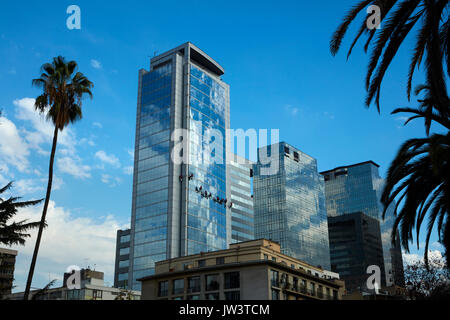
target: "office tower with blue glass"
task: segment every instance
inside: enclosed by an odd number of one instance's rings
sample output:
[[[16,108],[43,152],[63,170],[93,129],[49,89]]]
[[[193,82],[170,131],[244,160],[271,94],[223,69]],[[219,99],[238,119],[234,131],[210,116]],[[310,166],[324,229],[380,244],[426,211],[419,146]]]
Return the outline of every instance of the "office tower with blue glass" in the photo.
[[[231,193],[231,200],[232,206],[231,210],[232,214],[232,223],[231,227],[232,233],[232,243],[243,242],[254,240],[254,218],[253,183],[253,162],[250,161],[235,154],[228,154],[228,168],[230,176],[230,180],[229,182]]]
[[[380,225],[380,236],[383,246],[384,266],[386,277],[385,285],[390,286],[395,285],[404,286],[404,277],[402,255],[399,241],[392,246],[391,237],[394,220],[393,210],[394,206],[389,207],[384,221],[382,218],[383,206],[380,201],[383,187],[384,180],[379,176],[379,165],[372,161],[368,161],[362,163],[336,168],[322,173],[325,180],[325,191],[328,217],[333,217],[361,212],[370,217],[379,221]],[[332,263],[336,257],[331,256],[332,264],[336,266],[339,273],[340,266],[340,262]],[[353,255],[350,251],[347,255]]]
[[[231,240],[231,195],[227,184],[226,149],[226,131],[229,127],[229,86],[220,79],[224,74],[224,69],[208,55],[191,43],[187,43],[151,59],[150,71],[140,70],[139,79],[132,206],[129,283],[131,289],[140,289],[140,284],[136,279],[154,274],[154,265],[156,261],[216,250],[226,249]],[[172,160],[180,157],[184,159],[182,163]],[[188,135],[181,135],[180,131],[184,130]],[[223,140],[219,139],[217,135],[223,135]],[[210,141],[214,141],[213,148]]]
[[[383,251],[379,221],[360,212],[331,217],[328,217],[328,221],[330,245],[331,270],[339,274],[341,280],[345,280],[345,286],[347,293],[360,292],[373,292],[367,285],[368,276],[367,272],[368,266],[379,266],[381,279],[380,287],[386,286]]]
[[[278,242],[281,246],[282,253],[306,262],[314,266],[330,270],[330,259],[327,216],[325,205],[324,182],[323,177],[318,174],[317,160],[286,143],[282,142],[260,149],[258,153],[258,161],[254,168],[254,200],[255,222],[255,238],[265,238]],[[279,160],[279,169],[269,174],[264,174],[265,161],[261,161],[261,155],[265,153]]]

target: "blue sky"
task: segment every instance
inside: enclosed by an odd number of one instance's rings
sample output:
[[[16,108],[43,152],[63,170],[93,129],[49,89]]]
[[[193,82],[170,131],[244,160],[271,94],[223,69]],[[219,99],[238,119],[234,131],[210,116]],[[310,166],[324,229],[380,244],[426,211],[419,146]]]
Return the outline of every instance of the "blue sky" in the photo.
[[[112,286],[115,230],[130,224],[132,177],[130,173],[134,144],[138,69],[149,68],[149,58],[188,41],[193,42],[221,64],[227,71],[223,78],[231,87],[231,128],[280,128],[280,138],[316,158],[321,171],[343,165],[372,160],[381,165],[380,173],[384,175],[400,144],[408,138],[424,136],[423,123],[417,122],[404,127],[400,117],[389,115],[394,108],[414,105],[406,100],[405,87],[410,45],[400,51],[384,82],[381,115],[373,108],[364,108],[364,79],[368,57],[359,45],[347,63],[344,50],[335,58],[329,52],[329,39],[345,13],[355,0],[335,1],[147,1],[110,2],[92,1],[59,1],[4,2],[0,15],[0,107],[5,112],[0,131],[7,139],[0,137],[0,184],[13,179],[17,182],[15,191],[28,199],[43,197],[51,142],[51,128],[32,111],[32,101],[40,92],[31,86],[31,79],[38,77],[40,66],[55,56],[62,55],[79,63],[80,70],[95,83],[94,99],[84,101],[84,118],[64,134],[58,148],[56,164],[56,189],[53,193],[49,224],[53,223],[45,236],[33,286],[42,286],[51,278],[59,278],[68,265],[93,266],[106,272],[106,278]],[[16,273],[17,290],[23,289],[33,241],[20,250]],[[71,3],[81,7],[82,29],[69,31],[66,27],[66,9]],[[23,212],[24,217],[39,218],[40,207]],[[423,79],[419,70],[416,85]],[[343,47],[348,48],[349,36]]]

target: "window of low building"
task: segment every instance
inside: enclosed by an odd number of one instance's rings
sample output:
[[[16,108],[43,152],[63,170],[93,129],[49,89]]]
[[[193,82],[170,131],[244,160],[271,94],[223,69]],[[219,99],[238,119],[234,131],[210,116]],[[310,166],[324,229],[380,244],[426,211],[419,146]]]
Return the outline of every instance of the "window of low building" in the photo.
[[[278,290],[276,290],[272,289],[272,300],[279,300],[280,298],[280,294]]]
[[[202,291],[201,290],[201,281],[200,276],[195,276],[197,277],[192,277],[188,278],[188,293],[193,293]]]
[[[174,295],[183,294],[184,292],[184,279],[175,279],[177,280],[173,280],[173,293]]]
[[[205,278],[206,282],[206,286],[205,290],[208,291],[218,291],[220,288],[219,279],[219,275],[217,274],[213,274],[215,275],[206,275]]]
[[[158,297],[163,297],[168,296],[168,281],[161,281],[163,282],[159,282],[158,287]]]
[[[230,273],[225,273],[224,276],[224,288],[227,289],[235,289],[240,288],[240,273],[238,272],[232,272]]]
[[[208,300],[219,300],[219,293],[209,293],[205,295],[207,301]]]
[[[225,295],[225,300],[232,301],[236,301],[240,300],[240,291],[233,291],[229,292],[226,292]]]

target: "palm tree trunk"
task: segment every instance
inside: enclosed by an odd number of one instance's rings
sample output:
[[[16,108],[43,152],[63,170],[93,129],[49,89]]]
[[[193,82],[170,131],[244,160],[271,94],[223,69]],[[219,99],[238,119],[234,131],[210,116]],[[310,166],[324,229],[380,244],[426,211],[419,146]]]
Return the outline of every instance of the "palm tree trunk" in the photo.
[[[47,212],[48,207],[51,194],[53,175],[53,168],[56,149],[58,137],[58,129],[56,125],[55,128],[52,149],[50,158],[49,171],[48,184],[46,196],[43,210],[40,224],[38,233],[35,247],[29,272],[25,291],[24,296],[24,300],[28,300],[32,282],[35,267],[40,245],[42,235],[45,224]]]

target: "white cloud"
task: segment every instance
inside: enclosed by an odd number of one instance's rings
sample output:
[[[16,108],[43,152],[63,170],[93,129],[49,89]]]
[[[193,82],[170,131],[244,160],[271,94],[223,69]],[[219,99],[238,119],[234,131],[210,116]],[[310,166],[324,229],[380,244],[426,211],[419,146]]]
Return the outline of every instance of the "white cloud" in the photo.
[[[117,230],[124,227],[111,215],[97,219],[77,217],[73,216],[70,211],[56,205],[54,201],[50,201],[47,218],[48,227],[44,230],[36,269],[34,286],[41,287],[47,283],[49,274],[52,279],[58,275],[62,275],[70,265],[84,266],[86,260],[96,264],[96,269],[105,272],[106,279],[113,279],[116,236]],[[36,231],[32,231],[32,238],[28,239],[24,247],[15,247],[19,252],[18,260],[16,264],[16,278],[17,290],[23,290],[29,265],[35,242]],[[27,219],[31,221],[40,221],[42,206],[23,208],[16,217],[16,221]]]
[[[396,120],[401,122],[404,123],[410,118],[406,116],[399,116],[395,118]]]
[[[19,171],[24,172],[28,168],[29,164],[27,157],[29,156],[29,151],[27,143],[22,139],[16,126],[13,122],[8,119],[4,117],[0,117],[0,160],[6,164],[16,167]]]
[[[106,174],[102,174],[101,179],[101,181],[105,184],[109,185],[110,187],[114,187],[121,183],[123,181],[118,177],[113,177],[110,175]]]
[[[435,249],[440,251],[444,251],[445,250],[443,245],[440,242],[436,241],[437,242],[433,242],[430,246]]]
[[[291,105],[286,105],[285,108],[288,113],[292,116],[296,116],[299,112],[300,111],[299,108],[295,107],[294,107]]]
[[[39,114],[34,107],[35,99],[29,98],[25,98],[21,99],[18,99],[13,102],[16,108],[16,112],[15,116],[17,119],[30,122],[34,130],[33,131],[23,130],[25,140],[27,141],[29,148],[37,149],[40,154],[45,155],[49,155],[50,151],[49,147],[53,140],[54,130],[54,125],[50,122],[46,120],[44,115]],[[76,138],[74,133],[70,127],[66,127],[58,136],[58,145],[62,146],[67,149],[73,152],[76,144]],[[40,145],[47,144],[45,149]]]
[[[103,127],[103,125],[102,124],[98,122],[94,122],[93,125],[95,127],[102,129]]]
[[[128,149],[127,152],[130,157],[131,160],[134,161],[135,151],[131,149]]]
[[[14,187],[17,191],[20,196],[23,196],[33,194],[37,192],[45,191],[44,184],[40,183],[40,182],[33,179],[22,179],[14,182]]]
[[[82,138],[79,142],[80,146],[81,145],[87,144],[92,147],[95,146],[95,142],[91,139],[86,138]]]
[[[96,69],[101,69],[102,67],[101,61],[100,63],[98,60],[92,59],[91,62],[91,66]]]
[[[61,178],[55,175],[53,176],[52,187],[52,191],[56,191],[61,189],[61,188],[64,184],[64,180]],[[43,186],[47,187],[48,182],[48,178],[42,179],[40,179],[40,183],[41,182]]]
[[[403,261],[405,265],[409,265],[414,264],[422,260],[424,258],[416,254],[403,253]]]
[[[97,158],[104,163],[106,163],[118,168],[121,166],[119,159],[115,156],[113,154],[109,155],[104,151],[102,149],[95,154],[96,159]]]
[[[81,164],[81,160],[78,158],[71,157],[65,156],[67,157],[59,158],[57,159],[57,163],[58,169],[60,172],[69,174],[76,178],[80,179],[84,179],[89,178],[91,177],[90,170],[91,172],[91,167],[86,165]]]
[[[129,175],[133,175],[134,170],[133,166],[126,166],[128,167],[124,167],[123,170],[124,174]]]
[[[424,262],[424,258],[423,254],[419,255],[420,254],[412,254],[404,252],[403,253],[403,261],[405,265],[409,265],[414,264],[418,262]],[[429,250],[428,252],[428,256],[430,260],[435,258],[436,259],[443,259],[443,256],[441,251],[437,250]]]

